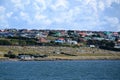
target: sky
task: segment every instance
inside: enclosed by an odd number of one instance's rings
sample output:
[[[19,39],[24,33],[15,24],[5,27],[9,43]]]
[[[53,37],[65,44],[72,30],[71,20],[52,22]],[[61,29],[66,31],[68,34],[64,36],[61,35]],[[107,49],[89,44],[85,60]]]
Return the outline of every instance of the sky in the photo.
[[[0,29],[12,28],[21,29],[46,29],[72,30],[81,30],[100,31],[120,31],[120,0],[0,0]]]

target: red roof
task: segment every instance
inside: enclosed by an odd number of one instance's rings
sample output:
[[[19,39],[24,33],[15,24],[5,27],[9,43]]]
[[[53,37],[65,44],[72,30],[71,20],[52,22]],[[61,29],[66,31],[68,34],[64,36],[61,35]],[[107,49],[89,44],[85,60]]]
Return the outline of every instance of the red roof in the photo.
[[[58,40],[66,40],[63,38],[58,38]]]
[[[42,37],[42,38],[39,39],[39,42],[47,42],[47,40],[46,39]]]

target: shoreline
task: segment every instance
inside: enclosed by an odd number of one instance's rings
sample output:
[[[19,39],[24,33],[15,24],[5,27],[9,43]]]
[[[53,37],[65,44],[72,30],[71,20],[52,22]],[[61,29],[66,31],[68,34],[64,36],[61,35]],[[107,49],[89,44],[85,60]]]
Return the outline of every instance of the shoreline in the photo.
[[[104,60],[108,61],[111,60],[120,60],[120,59],[75,59],[77,60],[73,59],[68,59],[70,60],[66,59],[62,59],[64,60],[0,60],[0,62],[4,62],[8,61],[12,62],[16,62],[20,61],[18,62],[27,61],[39,61],[37,62],[46,61],[81,61],[86,60],[90,61],[99,60],[99,61]]]
[[[99,57],[94,56],[90,57],[89,55],[89,58],[84,56],[84,58],[74,58],[76,59],[72,58],[47,58],[33,59],[22,59],[24,60],[20,59],[14,59],[4,58],[0,58],[0,62],[3,61],[75,61],[88,60],[120,60],[120,58],[119,57],[115,57],[111,56],[112,57],[108,56],[110,57],[103,57],[99,56]],[[82,55],[81,57],[83,57]]]

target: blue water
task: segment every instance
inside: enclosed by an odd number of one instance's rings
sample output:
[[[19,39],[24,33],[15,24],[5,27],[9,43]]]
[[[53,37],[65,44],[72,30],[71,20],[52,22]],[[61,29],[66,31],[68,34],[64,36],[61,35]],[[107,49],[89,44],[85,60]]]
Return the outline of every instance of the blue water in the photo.
[[[83,61],[19,61],[15,62],[10,61],[0,62],[0,80],[120,80],[120,60],[89,60],[91,61],[85,60],[81,60]]]

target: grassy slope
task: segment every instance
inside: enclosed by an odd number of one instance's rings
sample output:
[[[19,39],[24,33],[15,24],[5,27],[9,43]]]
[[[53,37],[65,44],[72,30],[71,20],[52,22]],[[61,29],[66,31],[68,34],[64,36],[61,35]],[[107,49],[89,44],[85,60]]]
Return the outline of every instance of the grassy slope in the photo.
[[[13,53],[17,55],[17,54],[21,53],[40,54],[45,54],[49,56],[48,59],[57,59],[55,58],[62,59],[120,59],[120,52],[109,51],[107,50],[103,50],[95,48],[94,49],[85,47],[76,48],[66,47],[52,47],[48,46],[46,47],[42,46],[44,47],[39,46],[35,47],[36,46],[26,46],[28,47],[24,46],[25,47],[17,46],[0,46],[0,58],[3,57],[3,53],[4,54],[11,50]],[[62,52],[76,55],[78,56],[70,56],[62,54],[57,54],[53,52]]]

